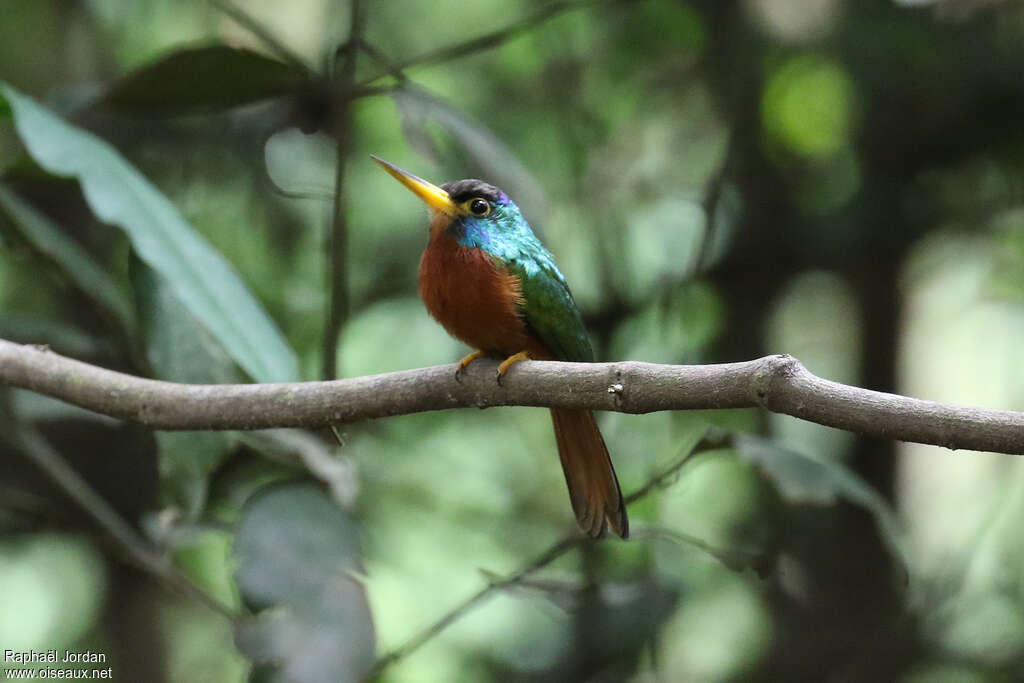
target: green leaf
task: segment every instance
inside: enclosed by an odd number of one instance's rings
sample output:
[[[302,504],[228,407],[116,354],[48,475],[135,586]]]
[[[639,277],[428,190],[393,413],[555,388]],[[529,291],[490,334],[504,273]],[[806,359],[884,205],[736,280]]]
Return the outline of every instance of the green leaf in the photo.
[[[212,45],[179,50],[133,72],[112,86],[98,104],[150,115],[174,115],[198,112],[219,111],[274,97],[296,92],[309,86],[309,72],[295,65],[288,64],[249,50],[233,48],[225,45]]]
[[[272,429],[241,433],[240,437],[243,444],[272,459],[297,465],[327,485],[334,500],[347,507],[354,503],[358,489],[358,478],[354,461],[350,458],[342,458],[335,454],[341,449],[335,445],[329,445],[308,432],[292,429]]]
[[[129,299],[124,292],[81,246],[48,218],[19,196],[7,185],[0,183],[0,209],[34,250],[60,267],[74,285],[83,293],[92,299],[115,319],[122,330],[130,332],[135,327]]]
[[[158,431],[154,433],[159,450],[158,457],[161,505],[173,507],[179,510],[184,521],[193,521],[199,518],[204,509],[208,494],[210,473],[228,456],[238,440],[232,434],[223,432],[174,432]]]
[[[164,279],[137,258],[132,258],[131,277],[135,291],[139,322],[148,361],[155,376],[165,380],[189,383],[233,383],[239,380],[236,367],[211,336],[179,302]],[[209,475],[237,445],[238,435],[231,432],[158,432],[154,433],[159,447],[160,498],[162,504],[176,506],[187,520],[195,520],[203,510],[207,496]]]
[[[259,606],[264,607],[314,594],[336,577],[357,569],[359,552],[358,528],[353,520],[323,492],[308,483],[284,486],[276,486],[257,494],[247,503],[235,542],[235,553],[239,563],[236,578],[240,589],[249,601]]]
[[[77,178],[87,201],[98,218],[125,231],[139,256],[165,279],[179,300],[212,334],[234,360],[258,382],[293,381],[298,375],[296,356],[281,333],[229,264],[189,225],[170,201],[135,169],[108,143],[87,132],[71,126],[7,84],[0,82],[0,92],[12,108],[18,133],[32,157],[50,173]]]
[[[874,517],[882,537],[896,558],[906,566],[908,556],[904,531],[893,510],[880,494],[837,459],[812,455],[788,449],[771,440],[747,435],[735,435],[735,445],[740,455],[763,470],[776,484],[783,498],[790,501],[830,504],[838,497],[865,509]]]
[[[64,321],[48,317],[0,312],[0,338],[23,344],[45,344],[60,354],[82,359],[93,358],[101,352],[110,352],[105,339],[100,339]]]
[[[238,370],[224,349],[179,300],[166,280],[133,253],[130,263],[130,277],[135,294],[137,317],[147,359],[155,376],[164,380],[187,383],[236,383],[240,381]]]
[[[361,680],[374,662],[375,640],[372,618],[363,588],[354,576],[359,567],[359,545],[357,524],[323,492],[307,483],[272,487],[256,494],[246,505],[235,541],[235,554],[239,565],[234,578],[247,601],[267,608],[254,618],[238,624],[235,641],[240,651],[258,665],[272,665],[267,680],[309,683]]]
[[[349,577],[337,577],[321,593],[307,598],[296,604],[268,610],[238,625],[235,638],[236,648],[259,667],[270,666],[271,671],[260,671],[265,677],[257,679],[286,683],[340,683],[362,681],[374,662],[375,641],[369,606],[362,586]]]
[[[772,480],[785,500],[798,503],[807,502],[822,505],[832,505],[841,495],[840,487],[829,466],[822,462],[791,449],[784,447],[769,439],[753,437],[748,435],[736,434],[733,438],[734,446],[743,459],[757,466]]]
[[[233,578],[234,564],[231,555],[232,534],[225,530],[200,527],[179,527],[185,532],[173,541],[174,564],[178,567],[199,587],[220,604],[228,605],[235,609],[240,608],[240,599]]]

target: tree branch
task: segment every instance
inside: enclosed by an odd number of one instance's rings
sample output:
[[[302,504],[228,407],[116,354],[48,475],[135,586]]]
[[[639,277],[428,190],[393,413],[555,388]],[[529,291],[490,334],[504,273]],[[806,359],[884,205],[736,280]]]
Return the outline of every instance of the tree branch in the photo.
[[[502,385],[495,383],[495,363],[482,360],[473,363],[460,381],[455,380],[454,364],[325,382],[231,385],[190,385],[139,378],[65,358],[44,347],[28,346],[0,340],[0,383],[27,389],[103,414],[166,430],[244,430],[282,427],[315,428],[370,419],[443,409],[516,405],[602,410],[637,414],[668,410],[762,408],[829,426],[874,437],[938,445],[949,448],[1024,454],[1024,413],[957,406],[847,386],[814,376],[792,357],[780,354],[746,362],[696,366],[662,365],[632,361],[605,363],[522,362],[512,368]]]

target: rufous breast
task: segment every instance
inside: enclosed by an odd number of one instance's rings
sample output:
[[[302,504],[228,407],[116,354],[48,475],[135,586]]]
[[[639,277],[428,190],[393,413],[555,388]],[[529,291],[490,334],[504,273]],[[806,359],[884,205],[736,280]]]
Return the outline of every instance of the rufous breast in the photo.
[[[526,350],[536,359],[548,355],[541,344],[531,336],[522,316],[523,298],[519,277],[504,268],[482,249],[462,246],[454,239],[442,233],[433,235],[421,259],[419,271],[419,291],[427,310],[452,335],[472,347],[496,357],[505,357]]]

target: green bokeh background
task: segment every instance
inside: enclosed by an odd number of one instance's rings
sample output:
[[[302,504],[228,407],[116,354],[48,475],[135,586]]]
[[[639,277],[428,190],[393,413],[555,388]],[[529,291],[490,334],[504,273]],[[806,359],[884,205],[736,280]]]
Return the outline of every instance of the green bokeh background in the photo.
[[[599,2],[555,14],[489,49],[405,72],[416,86],[354,100],[352,150],[345,163],[350,311],[337,350],[338,375],[349,377],[452,362],[468,351],[431,320],[416,297],[416,269],[427,231],[424,208],[368,159],[374,153],[431,180],[484,177],[514,196],[573,287],[600,358],[690,364],[791,353],[818,375],[859,386],[991,408],[1024,409],[1024,183],[1024,7],[1018,2],[847,0],[640,0]],[[338,657],[358,668],[393,650],[495,576],[515,571],[572,529],[572,520],[546,411],[521,408],[449,411],[343,426],[343,448],[324,434],[152,433],[18,390],[0,389],[0,650],[95,649],[109,654],[117,681],[323,680]],[[523,585],[501,591],[384,672],[384,680],[689,680],[1016,681],[1024,664],[1024,473],[1016,457],[880,442],[754,410],[598,417],[625,491],[634,491],[714,429],[720,440],[629,511],[636,538],[574,549]],[[0,78],[114,145],[232,265],[296,351],[301,379],[320,379],[328,286],[323,245],[330,223],[336,152],[330,134],[300,132],[295,101],[285,97],[222,111],[169,116],[91,105],[120,78],[181,47],[225,43],[267,53],[268,46],[212,4],[198,0],[0,0]],[[193,382],[232,382],[245,375],[133,253],[124,234],[94,220],[74,185],[24,175],[23,149],[9,119],[0,118],[0,165],[7,181],[92,257],[134,303],[136,330],[119,329],[6,219],[0,227],[0,336],[128,372]],[[516,24],[553,0],[366,1],[366,39],[397,63]],[[238,624],[139,569],[26,458],[29,432],[43,438],[176,568],[229,610],[247,612]],[[317,71],[349,33],[345,0],[247,1],[239,7]],[[308,526],[309,571],[344,575],[341,607],[313,617],[288,594],[256,602],[244,571],[280,588],[295,580],[286,530]],[[240,545],[283,538],[244,570]],[[358,79],[378,76],[381,65],[361,54]],[[265,515],[273,492],[297,498]],[[350,524],[356,550],[331,541]],[[327,500],[339,517],[316,513]]]

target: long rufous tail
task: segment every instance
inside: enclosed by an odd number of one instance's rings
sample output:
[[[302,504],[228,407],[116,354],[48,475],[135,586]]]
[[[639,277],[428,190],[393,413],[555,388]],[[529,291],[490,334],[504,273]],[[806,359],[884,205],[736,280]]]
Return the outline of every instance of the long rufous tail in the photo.
[[[550,409],[559,453],[573,509],[581,529],[592,537],[601,537],[609,529],[615,534],[623,538],[628,538],[628,521],[624,502],[616,475],[607,449],[592,412],[582,410]]]

